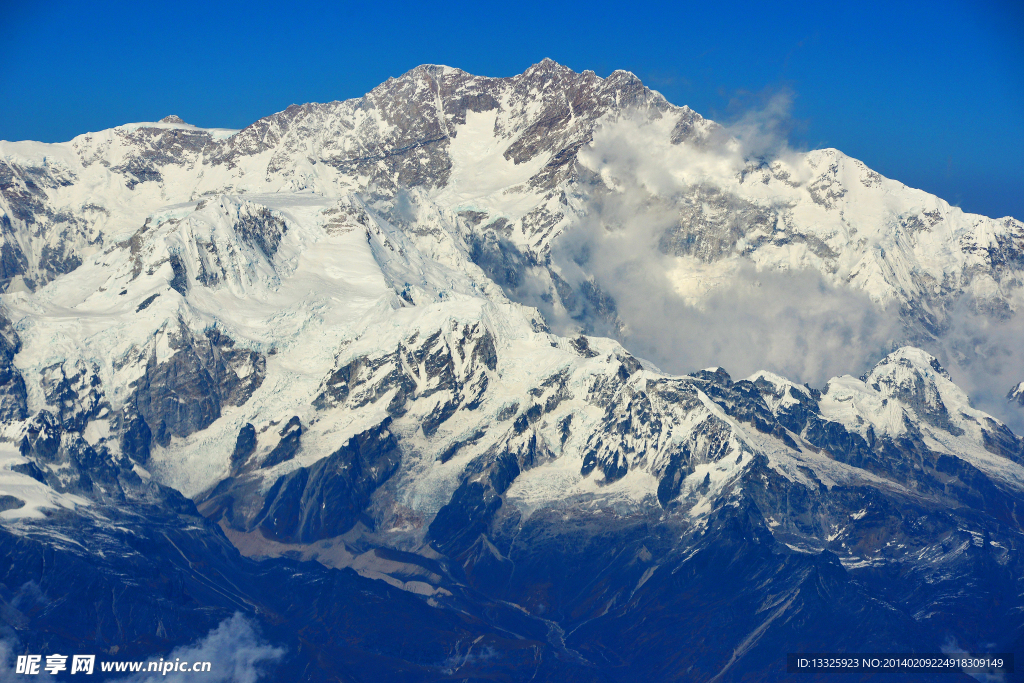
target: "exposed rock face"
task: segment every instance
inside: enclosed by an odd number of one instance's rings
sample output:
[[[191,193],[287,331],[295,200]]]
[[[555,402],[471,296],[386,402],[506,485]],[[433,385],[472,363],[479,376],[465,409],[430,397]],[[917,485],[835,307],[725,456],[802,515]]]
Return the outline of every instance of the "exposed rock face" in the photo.
[[[739,240],[751,233],[758,235],[756,239],[745,248],[751,252],[773,240],[785,245],[785,231],[779,231],[779,215],[771,208],[763,207],[737,196],[732,196],[717,188],[700,185],[681,201],[678,223],[663,234],[659,246],[664,253],[691,256],[709,264],[730,256],[736,251]]]
[[[294,458],[296,453],[299,449],[302,431],[301,420],[294,415],[280,431],[280,440],[277,445],[268,455],[260,467],[270,468]]]
[[[263,510],[253,523],[268,538],[285,542],[310,543],[326,538],[332,538],[346,533],[360,520],[372,525],[372,520],[365,512],[373,492],[396,471],[400,458],[397,441],[388,429],[391,420],[386,420],[378,427],[353,437],[337,451],[307,468],[302,468],[278,479],[267,495]]]
[[[25,419],[28,413],[27,402],[27,394],[24,379],[19,371],[14,367],[13,362],[14,357],[20,349],[21,345],[20,339],[7,318],[0,313],[0,421],[8,421]]]
[[[109,212],[95,203],[86,202],[77,207],[54,207],[50,201],[50,191],[71,186],[79,179],[67,166],[23,166],[3,159],[0,164],[0,280],[5,289],[17,278],[30,290],[80,266],[85,256],[95,251],[103,243],[104,235],[95,223]]]
[[[490,331],[477,325],[458,326],[449,333],[438,331],[422,339],[418,333],[401,342],[394,353],[374,358],[359,357],[338,368],[322,384],[322,390],[312,403],[319,410],[342,406],[357,409],[390,395],[386,410],[392,416],[404,415],[411,399],[433,399],[435,406],[421,421],[423,434],[429,437],[459,409],[472,411],[479,403],[489,384],[488,374],[497,368],[497,359],[494,341]]]
[[[247,423],[240,429],[231,458],[232,467],[236,467],[246,461],[256,449],[256,429],[251,423]]]
[[[283,236],[287,230],[287,226],[284,221],[265,207],[246,205],[244,211],[240,213],[234,225],[234,229],[241,238],[254,246],[259,248],[268,259],[273,259]]]
[[[131,459],[111,454],[105,446],[94,447],[78,433],[65,429],[59,417],[45,410],[33,416],[25,426],[24,435],[19,444],[19,451],[25,461],[12,466],[10,470],[26,475],[59,493],[70,493],[104,501],[122,501],[135,496],[147,488],[134,470]]]
[[[109,409],[102,390],[101,381],[95,368],[91,368],[79,359],[73,363],[67,362],[53,365],[43,369],[41,383],[47,404],[53,406],[64,430],[82,432],[90,421],[107,417]]]
[[[429,527],[427,536],[433,547],[462,564],[463,570],[472,571],[475,566],[474,558],[479,556],[481,541],[484,548],[490,547],[486,536],[504,502],[503,495],[522,471],[538,464],[547,456],[543,443],[532,430],[525,434],[527,428],[514,426],[512,432],[481,457],[474,460],[466,467],[460,484],[447,504],[440,509]],[[530,410],[524,416],[529,420]]]
[[[174,352],[167,361],[159,362],[154,351],[150,356],[144,375],[133,384],[133,393],[126,407],[125,452],[142,454],[148,450],[146,431],[156,443],[166,447],[172,437],[185,437],[208,426],[221,415],[222,406],[242,406],[261,384],[265,375],[266,358],[256,351],[235,348],[233,341],[215,329],[208,329],[203,336],[194,336],[183,323],[166,333],[168,345]]]

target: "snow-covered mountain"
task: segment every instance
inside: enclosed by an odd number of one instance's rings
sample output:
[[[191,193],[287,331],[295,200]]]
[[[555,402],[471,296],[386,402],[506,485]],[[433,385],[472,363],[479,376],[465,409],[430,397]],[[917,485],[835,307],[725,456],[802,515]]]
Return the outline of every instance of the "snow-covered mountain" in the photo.
[[[68,143],[0,142],[0,273],[5,289],[0,334],[0,536],[11,569],[0,573],[0,601],[13,649],[84,647],[161,656],[241,610],[288,650],[280,666],[296,681],[338,676],[420,680],[503,676],[508,679],[633,680],[639,676],[711,680],[783,676],[786,651],[925,651],[1023,647],[1019,506],[1024,500],[1024,442],[1001,421],[975,408],[934,356],[910,345],[891,350],[862,377],[838,376],[818,390],[766,371],[736,381],[721,367],[675,376],[632,354],[616,340],[578,333],[630,324],[590,261],[567,257],[564,243],[590,232],[640,235],[654,245],[679,296],[697,307],[749,263],[763,273],[810,269],[831,286],[855,290],[899,315],[902,339],[939,340],[965,299],[978,314],[1012,320],[1022,298],[1024,223],[968,215],[941,200],[882,177],[834,149],[799,154],[757,145],[644,87],[631,73],[577,74],[547,59],[513,79],[480,78],[446,67],[422,66],[354,101],[294,106],[239,131],[197,129],[175,117],[81,136]],[[68,602],[94,605],[77,629],[23,591],[64,594]]]
[[[556,237],[586,214],[592,200],[636,187],[671,210],[662,248],[682,260],[712,263],[748,258],[764,268],[816,268],[838,282],[864,290],[879,302],[897,301],[933,325],[941,325],[944,301],[965,291],[994,310],[1013,308],[1021,283],[1024,224],[1011,218],[996,220],[965,213],[935,197],[883,177],[832,148],[771,159],[771,151],[750,146],[688,108],[673,106],[630,74],[619,70],[604,80],[589,71],[579,75],[547,59],[512,79],[481,78],[447,67],[421,66],[353,101],[293,106],[239,131],[197,129],[172,116],[154,124],[131,124],[59,144],[3,143],[2,207],[4,212],[3,280],[21,279],[30,290],[75,267],[94,252],[133,234],[148,217],[172,216],[175,207],[220,194],[310,192],[336,200],[356,191],[386,204],[390,213],[399,194],[411,191],[435,210],[455,212],[485,244],[503,238],[532,262],[542,262]]]

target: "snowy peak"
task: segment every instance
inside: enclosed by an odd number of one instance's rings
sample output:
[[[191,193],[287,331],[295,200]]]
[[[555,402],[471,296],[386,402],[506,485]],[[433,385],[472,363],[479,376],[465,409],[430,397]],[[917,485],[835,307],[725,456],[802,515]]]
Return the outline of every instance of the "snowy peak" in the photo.
[[[864,379],[865,383],[879,391],[882,395],[895,399],[912,408],[917,417],[930,423],[947,429],[951,427],[951,410],[956,414],[962,409],[970,409],[969,400],[962,390],[954,384],[948,374],[934,357],[919,349],[905,347],[889,355],[877,364]]]
[[[1016,402],[1023,406],[1024,406],[1024,382],[1020,382],[1011,389],[1007,396],[1007,400]]]

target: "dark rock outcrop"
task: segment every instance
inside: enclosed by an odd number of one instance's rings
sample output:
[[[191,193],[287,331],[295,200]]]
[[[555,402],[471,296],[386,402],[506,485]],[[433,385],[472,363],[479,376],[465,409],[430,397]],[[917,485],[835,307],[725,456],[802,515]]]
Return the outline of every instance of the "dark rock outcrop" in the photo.
[[[257,443],[255,426],[250,423],[246,423],[240,430],[230,460],[232,467],[235,468],[244,463],[255,451]]]
[[[168,359],[159,363],[154,352],[150,356],[144,375],[134,383],[131,398],[126,404],[122,419],[122,441],[126,452],[148,455],[147,431],[156,443],[166,446],[172,437],[185,437],[208,426],[219,417],[223,405],[242,406],[261,384],[265,375],[266,357],[256,351],[236,347],[233,340],[215,329],[208,329],[203,335],[194,335],[183,322],[175,330],[168,332],[168,343],[175,353]]]
[[[302,425],[298,416],[293,416],[279,432],[280,440],[273,450],[268,454],[260,466],[264,468],[270,468],[294,458],[301,445]]]
[[[264,506],[255,524],[266,537],[283,542],[307,543],[344,534],[360,520],[372,528],[374,522],[366,512],[372,493],[389,479],[398,467],[401,457],[396,438],[390,431],[391,420],[387,419],[378,426],[354,436],[334,453],[310,466],[301,468],[279,478],[267,494]]]
[[[0,421],[8,421],[25,419],[28,414],[26,385],[23,377],[13,363],[15,355],[20,351],[21,343],[19,338],[11,323],[4,315],[0,313]]]
[[[43,369],[41,382],[46,402],[55,410],[63,429],[69,431],[82,432],[91,420],[107,418],[110,409],[105,397],[97,369],[80,360],[57,363]]]

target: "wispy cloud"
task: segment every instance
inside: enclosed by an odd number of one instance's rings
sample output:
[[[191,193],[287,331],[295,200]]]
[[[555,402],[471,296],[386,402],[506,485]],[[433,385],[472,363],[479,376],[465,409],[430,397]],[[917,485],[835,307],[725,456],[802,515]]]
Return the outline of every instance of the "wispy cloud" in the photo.
[[[699,236],[687,232],[680,240],[703,240],[705,253],[720,250],[722,257],[731,256],[737,238],[761,209],[731,193],[726,184],[746,168],[782,159],[796,169],[799,158],[788,142],[792,93],[783,90],[760,98],[761,107],[748,109],[733,122],[666,150],[664,139],[669,122],[641,118],[620,120],[596,132],[593,146],[580,156],[584,164],[601,176],[592,185],[584,218],[559,238],[552,250],[552,266],[578,291],[594,286],[614,300],[614,317],[594,306],[581,308],[572,318],[537,298],[530,302],[542,309],[557,330],[568,333],[578,328],[619,338],[627,347],[673,373],[717,365],[740,377],[762,368],[819,386],[835,374],[862,373],[903,336],[899,320],[893,312],[882,310],[863,293],[832,285],[817,271],[759,272],[751,263],[707,254],[679,256],[665,241],[680,230],[680,207],[714,203],[722,224],[698,225]]]
[[[1012,386],[1024,379],[1024,317],[1020,314],[1002,317],[980,312],[974,302],[963,296],[950,310],[948,331],[936,342],[924,345],[945,365],[956,383],[968,393],[974,406],[986,411],[1007,423],[1018,434],[1024,434],[1024,409],[1007,401],[1006,395]],[[1018,301],[1016,311],[1024,310],[1024,301]]]
[[[791,144],[791,136],[798,123],[792,114],[795,97],[794,91],[786,87],[774,89],[766,89],[757,93],[737,92],[730,101],[730,109],[737,114],[721,126],[717,143],[727,147],[734,143],[743,162],[755,159],[771,162],[776,159],[787,158],[796,153]]]
[[[596,333],[617,337],[626,347],[669,372],[682,373],[716,365],[726,368],[735,378],[763,369],[818,386],[835,375],[863,373],[899,340],[903,331],[897,315],[876,306],[865,294],[829,284],[817,271],[758,272],[750,263],[708,274],[723,281],[703,284],[709,288],[697,299],[684,296],[674,279],[680,267],[678,259],[662,254],[652,236],[640,240],[624,237],[624,231],[580,230],[570,234],[559,250],[555,262],[573,275],[577,287],[588,276],[615,301],[615,321],[591,312],[581,319],[551,314],[557,331],[570,333],[582,326]]]
[[[149,673],[123,679],[125,683],[182,683],[200,678],[211,683],[254,683],[272,672],[273,665],[280,661],[286,650],[263,642],[256,628],[250,620],[238,612],[219,625],[198,643],[177,648],[165,657],[163,661],[211,662],[211,672],[199,674],[189,672]]]
[[[24,676],[15,674],[15,657],[19,649],[17,640],[12,633],[0,639],[0,683],[13,683],[19,679],[24,680]]]

